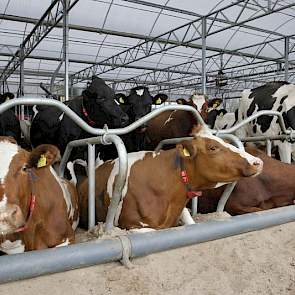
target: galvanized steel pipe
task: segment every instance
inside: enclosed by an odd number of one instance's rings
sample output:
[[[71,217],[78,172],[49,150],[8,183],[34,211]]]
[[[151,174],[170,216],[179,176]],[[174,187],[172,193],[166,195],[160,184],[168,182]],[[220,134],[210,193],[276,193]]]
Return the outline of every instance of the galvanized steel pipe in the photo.
[[[129,239],[131,247],[131,257],[137,257],[168,250],[223,238],[239,234],[262,229],[281,224],[295,221],[295,205],[291,206],[237,216],[221,221],[209,221],[183,227],[179,227],[139,234],[134,234],[126,235]],[[65,271],[118,260],[122,258],[123,249],[120,239],[116,239],[98,240],[69,246],[30,252],[0,257],[0,283],[30,278],[42,275]]]

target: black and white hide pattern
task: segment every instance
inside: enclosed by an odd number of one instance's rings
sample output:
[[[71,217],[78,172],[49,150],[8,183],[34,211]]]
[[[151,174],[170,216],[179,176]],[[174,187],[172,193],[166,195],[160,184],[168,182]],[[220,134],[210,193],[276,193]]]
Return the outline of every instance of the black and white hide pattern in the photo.
[[[295,129],[295,85],[281,81],[279,82],[271,82],[257,88],[244,90],[239,103],[238,118],[238,122],[262,110],[271,110],[280,112],[283,116],[286,127],[287,128]],[[279,125],[277,117],[264,115],[256,119],[238,130],[236,134],[240,137],[265,135],[266,136],[273,136],[281,133],[281,129]],[[288,163],[291,163],[291,154],[294,161],[295,159],[295,153],[294,144],[290,143],[291,142],[277,140],[272,143],[276,146],[277,145],[281,161]]]

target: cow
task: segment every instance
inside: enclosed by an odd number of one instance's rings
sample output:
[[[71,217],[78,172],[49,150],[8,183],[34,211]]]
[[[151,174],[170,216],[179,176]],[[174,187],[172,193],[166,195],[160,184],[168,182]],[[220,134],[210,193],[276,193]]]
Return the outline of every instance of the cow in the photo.
[[[115,225],[125,229],[144,228],[161,229],[175,226],[180,216],[185,214],[186,210],[183,211],[189,199],[199,195],[201,190],[217,187],[244,177],[256,176],[262,170],[263,162],[258,158],[238,149],[212,134],[206,126],[197,126],[193,129],[194,139],[184,141],[171,150],[158,152],[144,151],[128,154],[128,166],[127,179],[122,190],[122,198],[116,214]],[[114,182],[118,173],[119,163],[117,159],[113,161],[108,161],[97,167],[95,175],[96,183],[95,193],[96,203],[96,223],[105,221],[108,206],[112,197]],[[88,180],[86,179],[78,185],[81,222],[82,227],[87,227],[88,193]],[[185,223],[190,223],[189,218]]]
[[[153,97],[149,92],[148,87],[138,86],[131,89],[130,93],[127,97],[124,93],[118,93],[115,95],[115,99],[120,105],[123,111],[128,115],[130,120],[129,123],[133,123],[142,117],[151,112],[152,105],[162,105],[168,98],[167,94],[161,93],[158,94]],[[128,152],[133,152],[142,150],[146,148],[146,140],[147,138],[145,133],[149,126],[150,122],[148,122],[143,124],[135,130],[127,134],[121,136],[124,143]],[[108,147],[102,150],[100,154],[100,158],[105,161],[111,159],[117,158],[117,150],[113,147],[108,146]]]
[[[188,100],[181,98],[177,99],[176,102],[181,105],[188,105],[193,107],[198,111],[199,111],[204,121],[207,123],[208,117],[208,100],[207,96],[200,94],[194,93]]]
[[[14,138],[19,144],[22,142],[21,135],[21,129],[19,120],[15,114],[13,109],[9,109],[0,114],[0,136],[10,136]],[[1,95],[0,96],[0,104],[1,104],[9,100],[14,98],[14,94],[9,92],[7,92]]]
[[[270,82],[253,89],[247,89],[242,92],[242,96],[239,102],[238,118],[238,122],[262,110],[271,110],[280,112],[282,114],[286,128],[295,129],[295,85],[282,81]],[[239,137],[254,136],[272,136],[280,134],[281,132],[277,117],[264,115],[247,124],[236,132]],[[291,163],[291,152],[293,160],[295,159],[294,149],[292,143],[285,141],[274,140],[274,145],[278,147],[280,158],[283,162]]]
[[[106,85],[104,81],[98,77],[94,76],[89,86],[82,92],[82,96],[66,102],[66,105],[87,123],[94,128],[103,128],[105,124],[111,128],[123,127],[127,125],[129,121],[127,114],[123,112],[114,99],[114,93],[112,89]],[[61,111],[57,110],[55,107],[43,106],[37,106],[38,112],[33,119],[31,129],[31,141],[33,146],[44,143],[52,144],[56,144],[63,154],[69,141],[85,138],[93,136],[86,132],[76,125],[77,124]],[[82,153],[84,154],[84,149],[82,149]],[[82,155],[83,159],[86,156]]]
[[[249,146],[246,147],[246,151],[256,157],[259,157],[264,162],[262,171],[256,178],[243,178],[238,181],[225,206],[225,211],[232,215],[236,215],[260,211],[294,204],[295,200],[295,185],[294,181],[295,177],[295,166],[290,164],[283,163],[266,155],[266,154],[254,147]],[[202,196],[198,201],[198,212],[203,213],[210,213],[216,211],[218,202],[224,190],[224,186],[216,189],[203,191]]]
[[[224,109],[213,109],[215,110],[211,110],[208,114],[208,126],[209,124],[210,128],[220,130],[230,128],[237,123],[237,114],[238,110],[235,111],[237,112],[228,112]]]
[[[29,152],[20,147],[12,137],[0,137],[0,222],[0,250],[8,254],[19,253],[27,251],[55,247],[59,245],[66,245],[74,242],[74,231],[78,223],[79,214],[78,209],[78,197],[76,188],[72,183],[64,179],[60,179],[51,165],[60,159],[60,152],[54,145],[41,145]]]

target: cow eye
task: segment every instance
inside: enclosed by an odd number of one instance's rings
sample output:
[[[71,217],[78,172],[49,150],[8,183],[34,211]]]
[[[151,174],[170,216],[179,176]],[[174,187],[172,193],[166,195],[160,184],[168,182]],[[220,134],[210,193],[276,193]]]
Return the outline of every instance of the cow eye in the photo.
[[[218,147],[216,146],[209,146],[208,149],[209,151],[214,152],[218,150]]]
[[[27,171],[27,165],[26,164],[22,166],[21,170],[25,172]]]

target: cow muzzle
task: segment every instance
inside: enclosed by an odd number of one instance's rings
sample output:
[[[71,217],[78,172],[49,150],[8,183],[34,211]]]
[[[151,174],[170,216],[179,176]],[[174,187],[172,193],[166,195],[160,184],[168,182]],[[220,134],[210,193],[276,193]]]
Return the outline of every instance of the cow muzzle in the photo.
[[[13,233],[19,228],[25,225],[25,220],[22,211],[18,205],[11,204],[7,204],[5,207],[1,207],[0,212],[0,235],[4,235]]]
[[[263,168],[263,161],[261,159],[253,157],[254,158],[252,162],[244,169],[243,170],[243,176],[246,177],[254,177],[258,175],[262,172]]]

